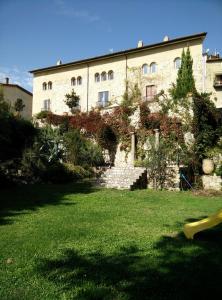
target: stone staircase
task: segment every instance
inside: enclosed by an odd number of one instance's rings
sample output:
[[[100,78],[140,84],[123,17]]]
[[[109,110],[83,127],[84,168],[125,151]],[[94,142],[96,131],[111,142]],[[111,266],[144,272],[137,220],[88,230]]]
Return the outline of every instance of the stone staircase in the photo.
[[[147,187],[147,172],[145,168],[128,166],[124,166],[119,167],[113,167],[109,169],[107,169],[105,173],[103,173],[100,179],[100,185],[105,187],[107,188],[128,189],[132,190],[137,189],[143,189]]]

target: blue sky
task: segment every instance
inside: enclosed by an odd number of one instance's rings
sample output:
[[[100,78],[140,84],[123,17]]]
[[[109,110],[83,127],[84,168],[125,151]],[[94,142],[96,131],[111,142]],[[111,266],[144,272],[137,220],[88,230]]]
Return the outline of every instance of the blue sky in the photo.
[[[61,59],[63,63],[84,58],[136,47],[138,40],[143,40],[144,44],[160,42],[166,34],[172,39],[177,37],[184,36],[206,31],[208,34],[204,45],[205,49],[209,48],[211,52],[218,51],[222,55],[222,36],[221,31],[222,9],[222,0],[139,0],[30,0],[0,0],[0,82],[6,77],[10,77],[11,82],[19,84],[32,92],[32,77],[27,71],[38,68],[55,65],[57,60]]]

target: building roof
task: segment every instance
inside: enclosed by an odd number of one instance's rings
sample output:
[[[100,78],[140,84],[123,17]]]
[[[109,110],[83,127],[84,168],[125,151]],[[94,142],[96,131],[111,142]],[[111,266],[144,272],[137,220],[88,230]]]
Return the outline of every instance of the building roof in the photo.
[[[72,66],[84,63],[88,63],[101,60],[125,55],[133,53],[137,53],[142,52],[148,49],[153,49],[170,45],[193,40],[200,39],[204,40],[204,37],[205,39],[207,32],[203,32],[201,33],[187,36],[165,41],[158,43],[130,49],[117,52],[111,53],[104,55],[76,61],[59,65],[56,65],[44,68],[31,70],[30,73],[36,74],[45,71],[55,70],[64,68],[70,66]]]
[[[222,57],[212,57],[214,58],[209,58],[207,59],[207,63],[216,62],[222,62]]]
[[[7,83],[9,84],[5,83],[0,83],[0,86],[12,87],[16,87],[23,91],[24,92],[30,95],[31,96],[33,96],[33,94],[24,88],[16,84],[11,84]]]

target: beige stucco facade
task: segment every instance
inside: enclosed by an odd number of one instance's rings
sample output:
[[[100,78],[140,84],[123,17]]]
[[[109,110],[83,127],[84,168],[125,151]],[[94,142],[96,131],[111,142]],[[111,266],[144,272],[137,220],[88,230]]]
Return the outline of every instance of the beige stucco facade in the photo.
[[[31,119],[32,117],[32,100],[33,98],[32,93],[17,85],[13,84],[0,84],[1,87],[3,91],[4,99],[7,103],[9,103],[12,110],[13,112],[13,108],[15,103],[17,99],[22,99],[25,106],[22,112],[21,111],[21,116],[26,119]]]
[[[206,60],[203,55],[203,49],[202,44],[206,34],[201,34],[159,43],[154,45],[141,47],[104,56],[72,63],[31,71],[34,75],[33,82],[33,114],[40,112],[44,107],[44,100],[50,100],[50,110],[56,114],[62,114],[69,111],[68,107],[64,104],[65,94],[70,93],[72,89],[80,96],[80,105],[82,111],[87,111],[96,106],[99,99],[99,92],[103,92],[108,91],[109,103],[120,103],[126,88],[126,80],[137,82],[141,85],[142,96],[146,97],[146,86],[154,85],[158,93],[161,89],[167,92],[171,85],[176,80],[178,69],[175,68],[175,59],[181,56],[182,50],[189,47],[193,60],[193,72],[196,83],[196,87],[199,92],[209,91],[212,87],[205,82],[209,79],[205,74],[208,70],[206,66]],[[95,74],[105,72],[107,75],[109,71],[113,71],[114,79],[97,82],[95,80]],[[146,63],[149,67],[152,63],[156,63],[156,72],[145,74],[142,73],[142,66]],[[82,79],[82,85],[71,86],[71,77],[77,78],[79,75]],[[52,89],[43,89],[43,82],[52,82]]]
[[[211,59],[207,60],[206,67],[206,90],[211,93],[212,93],[212,97],[210,98],[214,99],[217,108],[222,108],[222,59],[218,59],[220,58],[216,59]],[[216,82],[216,85],[215,83],[215,79],[216,81],[218,75],[219,82]]]

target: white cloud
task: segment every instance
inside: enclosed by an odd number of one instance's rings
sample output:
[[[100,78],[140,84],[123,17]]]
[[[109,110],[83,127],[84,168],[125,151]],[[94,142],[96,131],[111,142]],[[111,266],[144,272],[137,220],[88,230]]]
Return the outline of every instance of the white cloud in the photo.
[[[96,22],[101,20],[99,16],[90,12],[86,10],[76,10],[72,7],[68,6],[66,2],[63,0],[56,0],[54,1],[56,9],[56,14],[79,19],[83,20],[85,22],[89,23]]]
[[[0,82],[4,83],[5,82],[5,78],[8,77],[9,79],[9,83],[13,84],[17,84],[26,89],[30,91],[32,91],[32,75],[25,70],[20,68],[16,66],[8,67],[1,67],[0,65]]]

